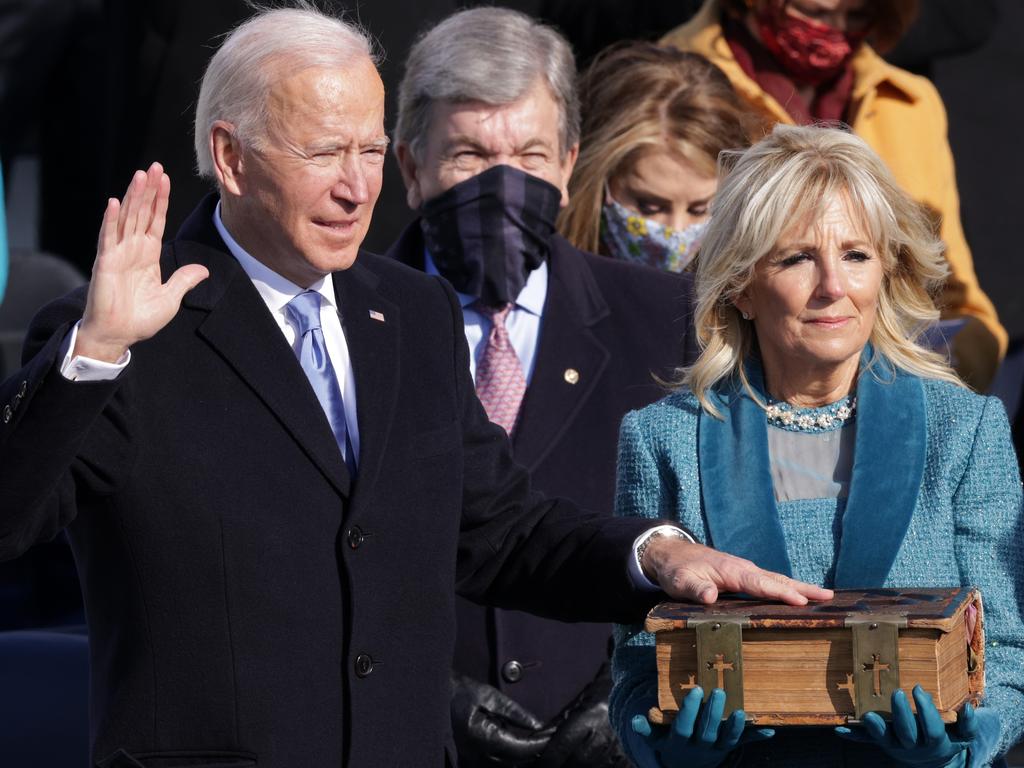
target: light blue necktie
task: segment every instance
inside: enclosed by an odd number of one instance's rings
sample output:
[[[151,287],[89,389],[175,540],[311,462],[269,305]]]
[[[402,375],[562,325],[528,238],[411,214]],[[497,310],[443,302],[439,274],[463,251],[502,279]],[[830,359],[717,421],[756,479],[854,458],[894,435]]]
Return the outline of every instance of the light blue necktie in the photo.
[[[286,306],[289,316],[297,328],[301,339],[298,355],[299,361],[327,417],[352,479],[355,479],[356,469],[354,453],[349,437],[342,396],[336,375],[325,344],[320,321],[321,297],[319,293],[307,291],[294,297]]]

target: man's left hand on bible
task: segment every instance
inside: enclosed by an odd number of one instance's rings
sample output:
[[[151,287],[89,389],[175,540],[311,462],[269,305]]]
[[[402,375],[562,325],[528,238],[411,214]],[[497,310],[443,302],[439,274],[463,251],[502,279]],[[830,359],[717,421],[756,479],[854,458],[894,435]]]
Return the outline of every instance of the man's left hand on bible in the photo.
[[[832,590],[801,582],[780,574],[762,569],[750,561],[677,537],[665,537],[653,538],[644,551],[641,566],[644,573],[673,599],[709,604],[715,602],[720,592],[738,592],[756,598],[780,601],[793,605],[804,605],[810,600],[830,600],[833,596]]]

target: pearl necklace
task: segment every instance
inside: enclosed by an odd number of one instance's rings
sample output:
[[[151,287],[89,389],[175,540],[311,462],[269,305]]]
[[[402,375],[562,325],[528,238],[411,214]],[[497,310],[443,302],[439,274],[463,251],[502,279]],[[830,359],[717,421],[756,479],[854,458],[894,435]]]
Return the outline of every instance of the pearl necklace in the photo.
[[[770,401],[765,409],[768,423],[774,426],[791,431],[808,432],[812,433],[829,431],[840,428],[855,415],[857,405],[855,396],[850,395],[830,405],[814,408],[799,408],[788,403]]]

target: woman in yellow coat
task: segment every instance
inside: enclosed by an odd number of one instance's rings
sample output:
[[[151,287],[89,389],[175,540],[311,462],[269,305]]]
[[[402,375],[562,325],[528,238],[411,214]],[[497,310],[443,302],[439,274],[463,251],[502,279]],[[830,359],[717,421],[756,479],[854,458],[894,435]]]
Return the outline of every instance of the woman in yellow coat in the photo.
[[[998,319],[994,306],[979,286],[962,227],[953,161],[947,137],[947,117],[940,96],[928,80],[886,63],[865,40],[871,39],[881,46],[893,43],[912,14],[913,3],[846,0],[707,0],[693,20],[665,35],[661,43],[706,56],[728,76],[738,94],[772,122],[791,124],[838,119],[850,125],[886,162],[903,188],[935,216],[952,274],[938,302],[945,318],[962,317],[967,323],[953,338],[952,349],[957,372],[980,392],[989,386],[1006,348],[1007,336]]]

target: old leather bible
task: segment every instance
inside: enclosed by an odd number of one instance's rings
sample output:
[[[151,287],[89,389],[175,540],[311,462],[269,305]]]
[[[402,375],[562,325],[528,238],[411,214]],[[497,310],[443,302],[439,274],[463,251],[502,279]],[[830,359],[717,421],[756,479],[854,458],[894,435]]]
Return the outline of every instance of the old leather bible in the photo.
[[[801,607],[727,597],[710,606],[662,602],[648,613],[645,628],[656,635],[659,705],[650,712],[651,721],[661,723],[672,721],[689,689],[700,684],[707,698],[713,688],[723,688],[727,695],[726,716],[735,709],[744,709],[748,722],[764,725],[818,725],[843,724],[860,719],[868,710],[889,714],[891,695],[898,686],[908,694],[918,683],[929,693],[946,722],[953,722],[964,702],[980,703],[984,686],[984,619],[980,592],[972,588],[839,590],[831,601]]]

